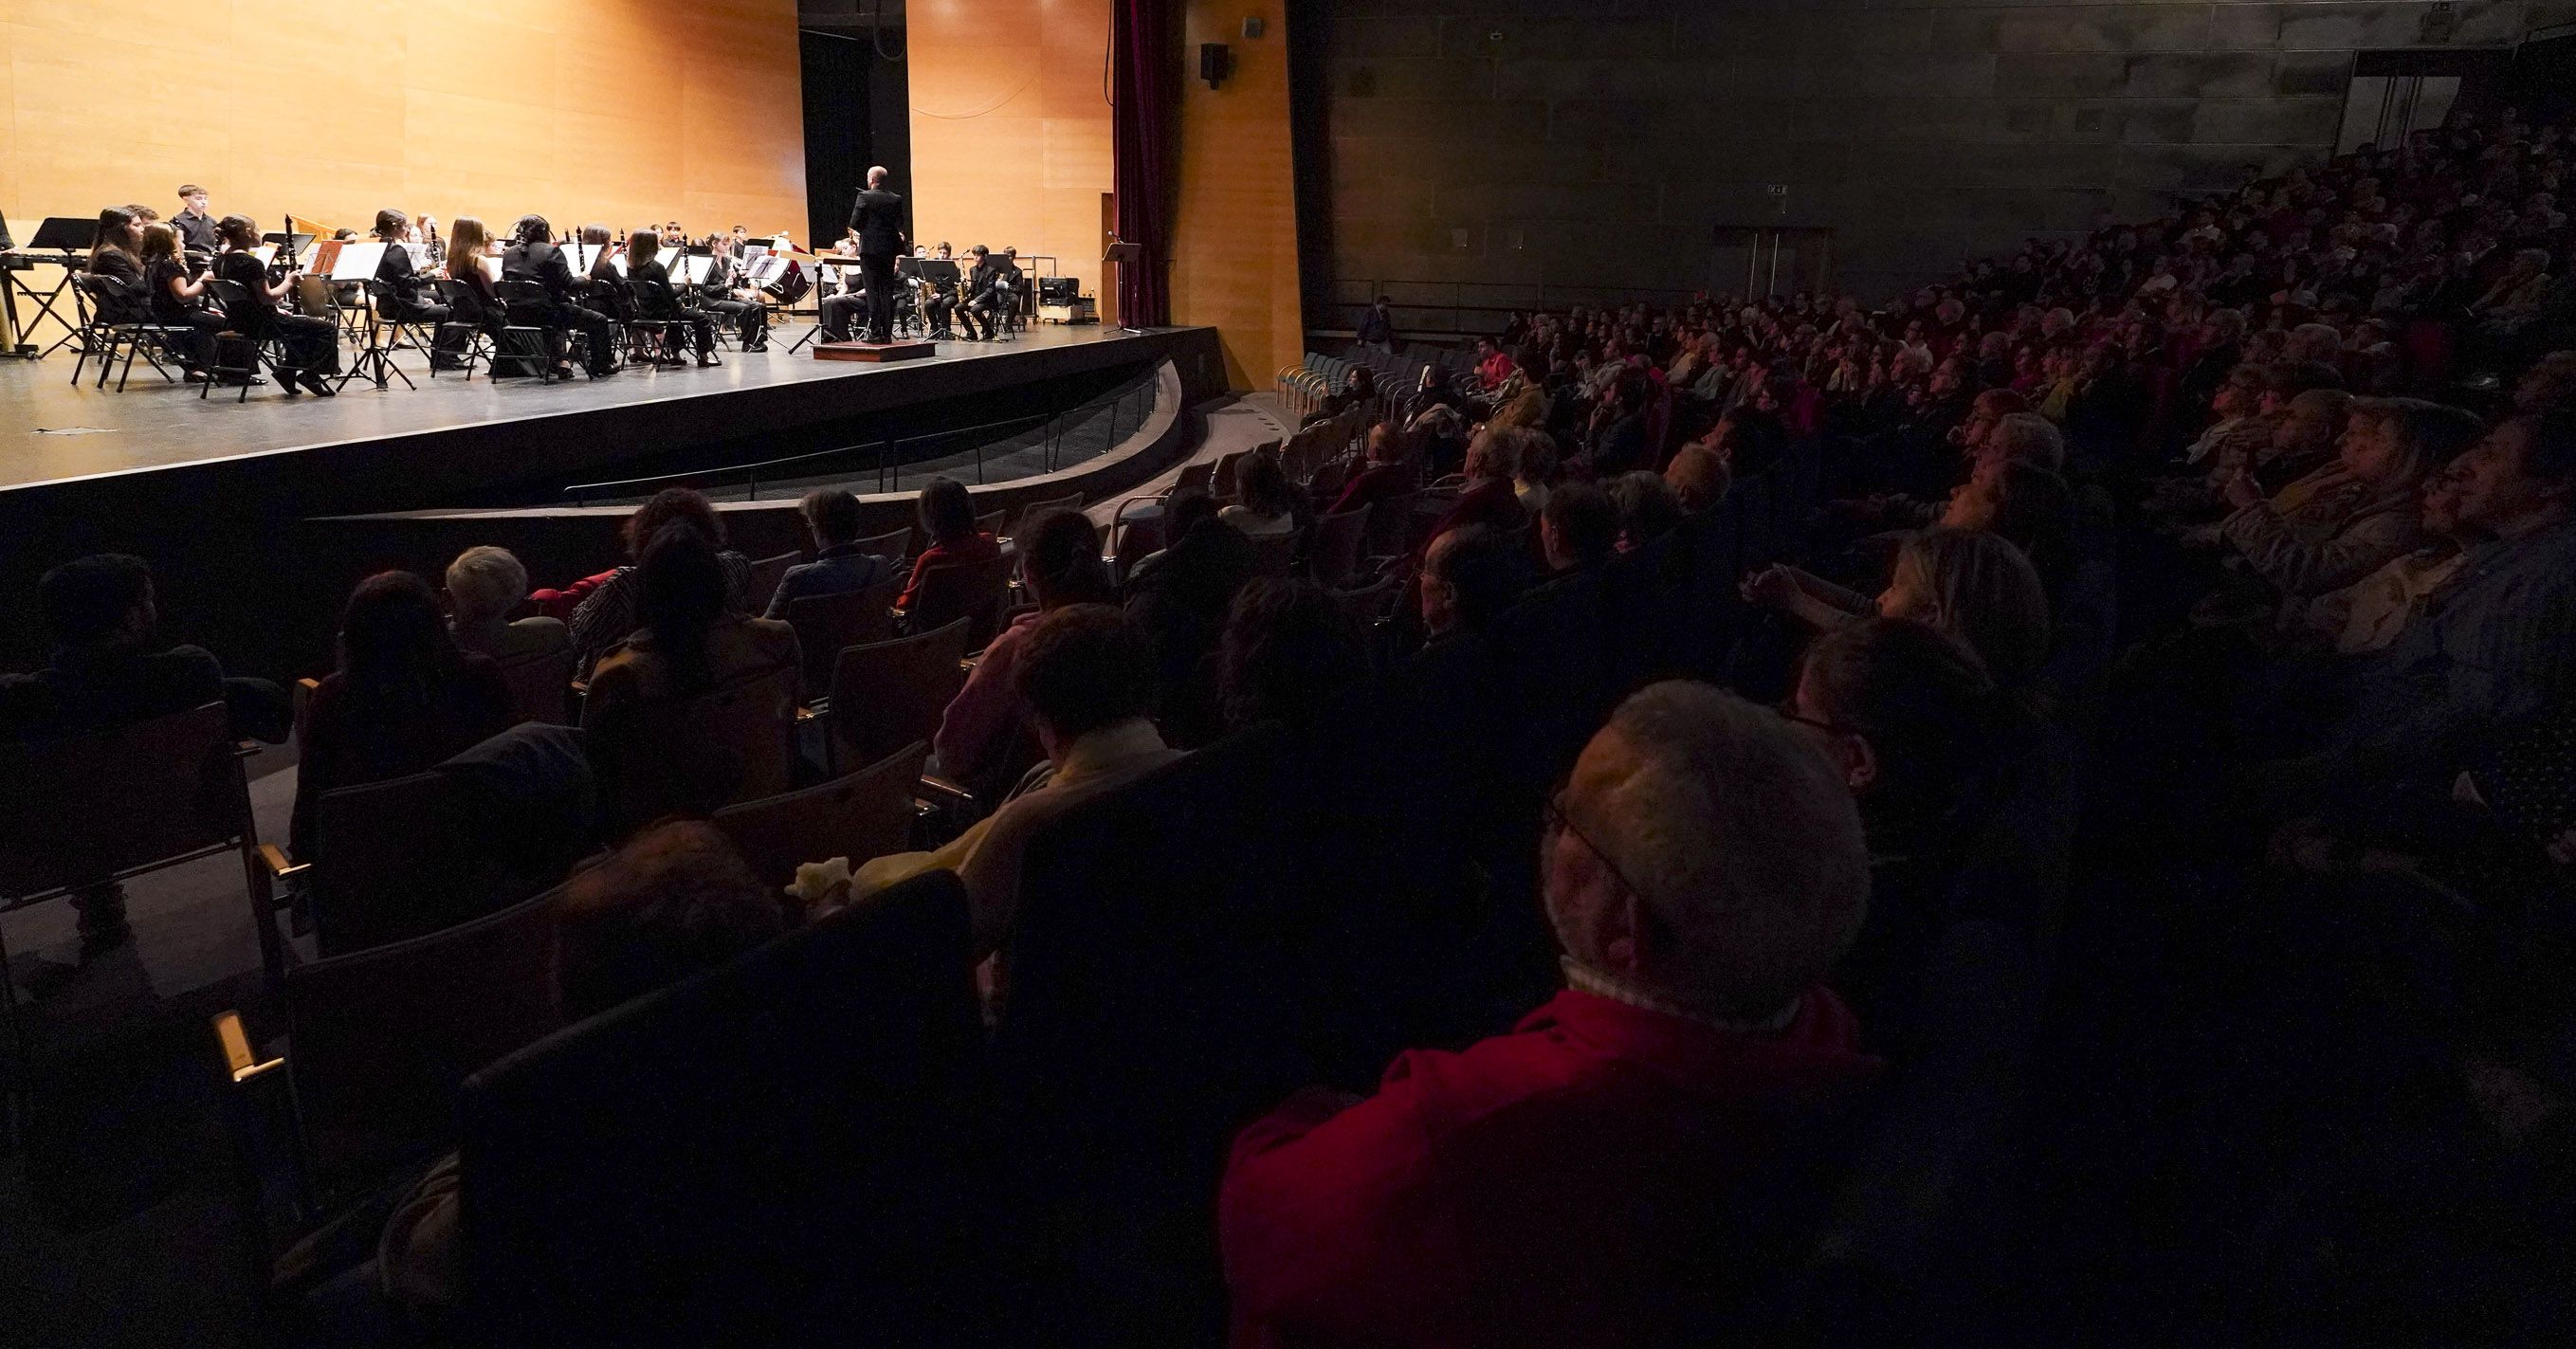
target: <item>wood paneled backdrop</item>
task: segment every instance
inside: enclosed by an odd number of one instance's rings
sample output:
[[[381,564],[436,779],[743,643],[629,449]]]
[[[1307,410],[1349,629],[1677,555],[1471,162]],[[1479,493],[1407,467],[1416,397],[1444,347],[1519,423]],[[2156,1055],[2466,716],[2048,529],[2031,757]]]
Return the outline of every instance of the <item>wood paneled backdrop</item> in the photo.
[[[1185,0],[1177,203],[1172,244],[1171,297],[1175,322],[1218,326],[1227,360],[1229,384],[1238,389],[1267,389],[1281,366],[1300,360],[1304,347],[1289,99],[1288,18],[1279,0]],[[1196,78],[1200,43],[1225,42],[1232,52],[1233,73],[1215,90]],[[1243,38],[1242,21],[1249,16],[1265,20],[1262,38]]]
[[[560,0],[343,1],[322,5],[226,0],[208,7],[132,0],[0,0],[0,204],[21,244],[44,215],[92,215],[104,205],[141,202],[173,215],[183,180],[209,187],[214,211],[249,213],[272,229],[284,213],[365,231],[378,208],[480,217],[497,228],[531,210],[562,226],[595,220],[620,228],[675,218],[694,233],[732,226],[804,233],[804,168],[795,0]]]
[[[1110,18],[1110,0],[914,0],[905,9],[913,182],[892,184],[912,205],[914,237],[932,245],[945,239],[961,254],[974,243],[1057,257],[1061,273],[1080,278],[1084,293],[1101,294],[1101,197],[1112,190],[1112,115],[1105,84]]]

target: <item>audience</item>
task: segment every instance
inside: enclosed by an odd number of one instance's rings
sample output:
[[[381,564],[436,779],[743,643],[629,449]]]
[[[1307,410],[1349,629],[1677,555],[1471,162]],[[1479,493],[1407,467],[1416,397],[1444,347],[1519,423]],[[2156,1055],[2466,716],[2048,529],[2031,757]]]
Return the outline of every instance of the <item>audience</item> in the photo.
[[[890,560],[861,550],[859,543],[864,527],[862,508],[856,496],[844,490],[826,489],[808,494],[799,504],[799,513],[807,529],[815,560],[789,567],[763,611],[766,618],[783,621],[795,599],[863,592],[886,581],[892,573]]]
[[[689,523],[672,523],[650,541],[635,572],[636,610],[641,625],[599,659],[583,703],[583,724],[592,726],[638,706],[680,700],[779,670],[797,668],[801,655],[795,630],[783,621],[752,617],[728,606],[729,577],[714,543]]]
[[[1338,514],[1365,508],[1406,494],[1417,488],[1418,478],[1411,461],[1407,437],[1390,424],[1381,422],[1369,429],[1366,442],[1366,467],[1352,476],[1323,513]]]
[[[724,573],[726,606],[741,613],[752,611],[750,559],[725,547],[725,531],[711,500],[691,489],[671,488],[657,493],[634,512],[625,523],[623,535],[630,556],[640,561],[643,551],[668,525],[687,524],[715,547]],[[640,577],[631,563],[580,583],[560,595],[578,601],[570,611],[570,639],[585,668],[638,627]]]
[[[1550,492],[1539,515],[1539,542],[1544,559],[1551,573],[1569,572],[1603,562],[1616,553],[1622,529],[1619,508],[1599,486],[1586,483],[1567,483]]]
[[[1338,693],[1372,672],[1367,642],[1358,624],[1329,590],[1311,581],[1258,577],[1245,585],[1234,600],[1217,654],[1217,695],[1226,726],[1232,730],[1274,720],[1300,729],[1314,724],[1320,709]]]
[[[461,650],[483,654],[504,665],[565,650],[569,643],[569,632],[562,620],[539,614],[514,617],[528,602],[528,579],[524,567],[509,550],[493,546],[478,546],[459,555],[445,571],[449,634]]]
[[[1487,524],[1471,524],[1439,534],[1429,547],[1419,581],[1420,617],[1425,634],[1433,641],[1484,631],[1515,600],[1529,580],[1527,549],[1517,538]]]
[[[1868,855],[1854,802],[1814,750],[1772,714],[1707,687],[1667,682],[1629,698],[1586,748],[1549,812],[1542,868],[1546,912],[1562,944],[1567,989],[1507,1033],[1458,1052],[1411,1051],[1389,1068],[1374,1096],[1355,1102],[1323,1090],[1297,1096],[1238,1134],[1222,1187],[1221,1234],[1238,1344],[1377,1342],[1498,1346],[1679,1343],[1689,1310],[1735,1291],[1722,1264],[1731,1198],[1786,1146],[1870,1082],[1879,1065],[1859,1051],[1852,1015],[1820,982],[1860,928],[1868,892]]]
[[[1241,501],[1223,508],[1218,517],[1248,537],[1263,538],[1291,534],[1298,528],[1305,498],[1289,480],[1275,456],[1258,452],[1246,456],[1240,463],[1238,487]]]
[[[979,531],[970,493],[963,484],[943,476],[935,478],[919,493],[917,509],[920,536],[929,541],[917,558],[896,607],[909,610],[926,574],[938,567],[984,561],[999,556],[1000,544],[991,534]]]
[[[984,650],[943,715],[933,742],[936,772],[980,790],[1008,786],[1036,757],[1035,745],[1023,745],[1028,738],[1015,683],[1019,659],[1029,634],[1043,615],[1074,604],[1106,604],[1115,599],[1096,527],[1078,510],[1049,511],[1022,527],[1016,542],[1022,585],[1034,607],[1018,615]]]
[[[450,635],[433,591],[416,574],[388,571],[368,578],[354,590],[343,613],[338,640],[338,668],[314,687],[298,730],[298,773],[291,828],[292,850],[300,863],[318,860],[318,803],[330,791],[424,771],[510,727],[517,720],[509,689],[491,656],[460,650]]]

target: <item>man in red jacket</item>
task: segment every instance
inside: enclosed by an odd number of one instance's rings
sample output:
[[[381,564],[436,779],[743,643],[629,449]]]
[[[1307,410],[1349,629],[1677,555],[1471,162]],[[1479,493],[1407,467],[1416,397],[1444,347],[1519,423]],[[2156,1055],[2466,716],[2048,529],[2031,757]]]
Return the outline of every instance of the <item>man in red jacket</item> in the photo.
[[[1547,908],[1562,945],[1569,988],[1506,1034],[1457,1052],[1411,1051],[1390,1066],[1375,1097],[1349,1104],[1322,1091],[1298,1095],[1237,1137],[1221,1195],[1221,1236],[1238,1346],[1298,1343],[1490,1346],[1644,1345],[1675,1342],[1689,1311],[1734,1293],[1725,1259],[1730,1198],[1875,1077],[1880,1064],[1857,1051],[1853,1018],[1818,981],[1850,941],[1865,908],[1868,863],[1852,798],[1813,748],[1773,713],[1706,686],[1672,682],[1635,694],[1591,742],[1550,808],[1542,858]]]

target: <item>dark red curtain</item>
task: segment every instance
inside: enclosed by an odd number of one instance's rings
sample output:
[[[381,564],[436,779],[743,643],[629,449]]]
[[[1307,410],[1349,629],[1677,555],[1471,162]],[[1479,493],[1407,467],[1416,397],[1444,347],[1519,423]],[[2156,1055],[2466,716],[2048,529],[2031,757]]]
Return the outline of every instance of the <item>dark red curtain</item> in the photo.
[[[1179,94],[1181,13],[1178,0],[1113,0],[1112,65],[1115,164],[1114,174],[1116,236],[1143,248],[1142,261],[1122,268],[1118,288],[1121,322],[1136,327],[1169,323],[1168,252],[1174,183],[1173,159]]]

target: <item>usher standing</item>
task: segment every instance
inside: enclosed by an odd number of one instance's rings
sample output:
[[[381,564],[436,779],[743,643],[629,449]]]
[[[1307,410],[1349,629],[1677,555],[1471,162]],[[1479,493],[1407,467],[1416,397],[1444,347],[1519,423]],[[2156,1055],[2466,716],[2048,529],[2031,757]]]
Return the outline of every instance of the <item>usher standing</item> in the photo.
[[[883,188],[889,172],[880,165],[867,170],[867,189],[858,194],[849,224],[858,239],[858,248],[867,299],[868,342],[879,344],[891,342],[896,261],[907,245],[902,225],[902,197]]]

